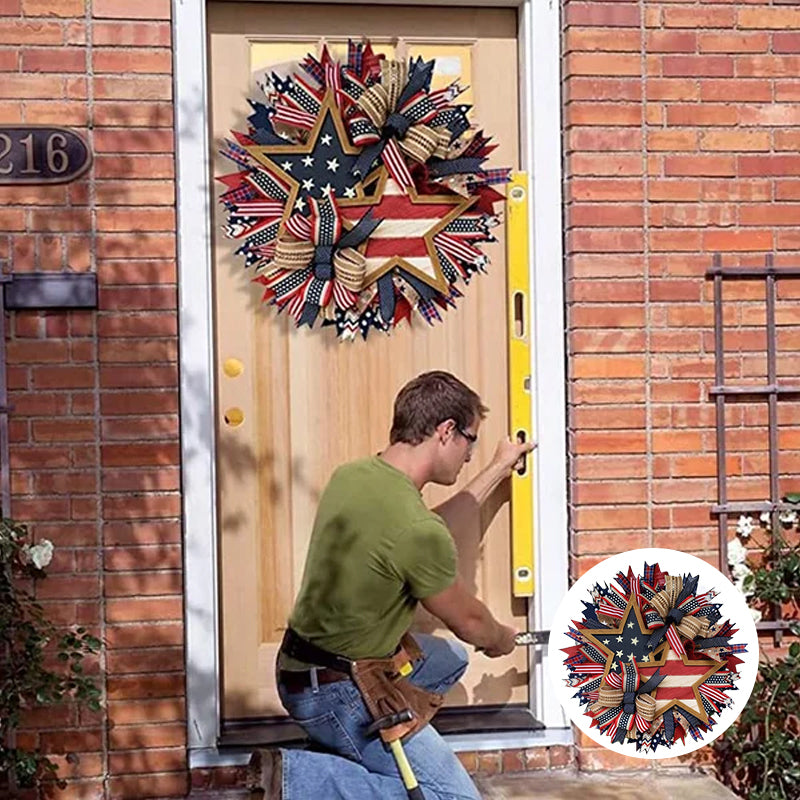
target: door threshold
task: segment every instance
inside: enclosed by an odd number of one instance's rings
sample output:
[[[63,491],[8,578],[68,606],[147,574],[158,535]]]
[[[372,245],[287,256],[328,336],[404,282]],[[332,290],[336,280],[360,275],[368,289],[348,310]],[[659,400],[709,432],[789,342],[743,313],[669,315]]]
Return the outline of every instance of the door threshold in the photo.
[[[542,728],[535,730],[509,730],[490,733],[482,732],[442,734],[444,738],[455,752],[480,752],[553,746],[560,745],[571,746],[574,742],[572,728]],[[244,743],[245,736],[239,736],[239,744],[225,743],[216,748],[196,748],[189,751],[189,769],[209,768],[246,765],[254,748],[260,746],[270,747],[277,746],[302,746],[306,740],[299,726],[287,722],[281,723],[273,722],[269,727],[282,728],[282,735],[286,737],[283,741],[277,741],[279,730],[274,731],[274,741],[260,745]],[[293,728],[297,731],[294,739],[288,738]]]
[[[544,724],[535,718],[527,706],[499,706],[458,707],[441,709],[432,722],[437,731],[449,741],[468,741],[463,737],[471,737],[476,741],[491,738],[498,741],[505,739],[530,741],[545,730]],[[276,719],[261,718],[223,721],[218,750],[232,753],[238,750],[249,752],[258,747],[303,747],[309,742],[302,728],[286,718]],[[518,746],[506,743],[505,748]]]

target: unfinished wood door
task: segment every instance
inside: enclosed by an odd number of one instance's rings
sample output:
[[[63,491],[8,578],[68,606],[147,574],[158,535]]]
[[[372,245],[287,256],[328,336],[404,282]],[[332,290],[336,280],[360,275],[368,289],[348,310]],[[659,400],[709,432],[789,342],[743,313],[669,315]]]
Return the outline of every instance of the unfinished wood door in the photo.
[[[375,453],[387,443],[393,397],[404,383],[424,369],[449,369],[478,391],[491,409],[472,462],[463,471],[462,483],[490,458],[497,440],[508,432],[508,393],[505,249],[502,226],[496,243],[485,247],[492,261],[487,274],[475,277],[456,309],[446,312],[443,324],[402,326],[388,336],[373,331],[366,342],[339,343],[330,329],[297,330],[271,307],[261,306],[259,287],[251,283],[232,242],[221,234],[225,214],[218,204],[214,213],[218,476],[224,718],[229,719],[283,714],[275,689],[273,662],[300,579],[317,501],[330,474],[339,463]],[[446,8],[219,2],[209,5],[210,79],[214,152],[231,129],[246,130],[247,98],[270,65],[295,60],[325,43],[342,55],[348,38],[368,37],[387,55],[437,57],[436,81],[444,85],[458,77],[472,88],[465,101],[473,104],[473,120],[499,143],[489,164],[518,168],[517,19],[512,9]],[[509,561],[509,510],[506,502],[490,522],[481,548],[461,554],[462,572],[501,621],[526,628],[523,602],[512,603]],[[498,661],[476,655],[463,682],[449,697],[458,705],[527,702],[527,657],[524,649]],[[433,486],[425,496],[432,505],[446,497],[448,490]],[[233,171],[215,155],[215,174]],[[422,619],[421,626],[432,629],[434,622]]]

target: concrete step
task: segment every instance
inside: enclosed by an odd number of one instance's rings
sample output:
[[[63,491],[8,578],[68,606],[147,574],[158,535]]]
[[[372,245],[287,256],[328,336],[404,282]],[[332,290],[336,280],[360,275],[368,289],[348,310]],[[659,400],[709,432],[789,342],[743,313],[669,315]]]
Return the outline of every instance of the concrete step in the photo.
[[[666,775],[662,774],[575,772],[568,770],[527,772],[475,778],[484,800],[736,800],[737,796],[710,776],[693,774]]]

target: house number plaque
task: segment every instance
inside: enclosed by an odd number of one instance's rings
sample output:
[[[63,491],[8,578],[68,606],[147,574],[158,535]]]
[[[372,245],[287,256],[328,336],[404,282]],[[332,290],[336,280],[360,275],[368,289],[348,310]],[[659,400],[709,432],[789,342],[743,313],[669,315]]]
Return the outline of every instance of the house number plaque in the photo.
[[[45,126],[0,126],[0,185],[66,183],[75,180],[90,167],[92,160],[91,152],[87,144],[80,134],[69,128]]]

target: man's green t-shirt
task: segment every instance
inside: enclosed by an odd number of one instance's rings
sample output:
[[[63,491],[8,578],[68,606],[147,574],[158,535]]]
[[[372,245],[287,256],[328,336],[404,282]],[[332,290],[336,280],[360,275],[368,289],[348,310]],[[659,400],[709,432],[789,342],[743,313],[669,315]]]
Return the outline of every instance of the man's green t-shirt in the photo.
[[[324,649],[353,659],[380,657],[391,655],[411,623],[417,601],[442,591],[454,582],[456,575],[456,553],[453,539],[441,518],[426,507],[420,493],[409,477],[376,456],[343,465],[336,470],[321,497],[312,533],[302,583],[289,623],[298,634]],[[302,665],[284,656],[281,663],[284,668],[297,668]]]

